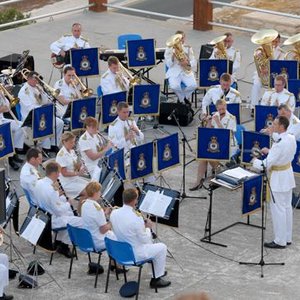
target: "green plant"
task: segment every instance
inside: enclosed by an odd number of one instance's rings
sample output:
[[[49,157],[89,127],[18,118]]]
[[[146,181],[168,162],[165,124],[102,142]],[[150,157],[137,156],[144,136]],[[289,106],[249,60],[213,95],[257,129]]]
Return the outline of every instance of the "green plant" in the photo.
[[[0,24],[4,24],[15,21],[24,19],[24,23],[19,24],[15,25],[8,26],[4,28],[1,28],[0,30],[4,30],[21,26],[29,24],[33,22],[34,21],[26,21],[26,19],[30,17],[30,13],[28,14],[23,14],[22,12],[15,8],[8,8],[1,11],[0,12]]]

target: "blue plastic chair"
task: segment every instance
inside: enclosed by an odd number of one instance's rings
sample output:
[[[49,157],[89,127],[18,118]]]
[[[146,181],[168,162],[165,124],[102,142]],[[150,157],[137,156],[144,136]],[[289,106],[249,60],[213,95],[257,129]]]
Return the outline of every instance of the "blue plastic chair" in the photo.
[[[235,137],[239,146],[242,145],[242,132],[246,130],[244,126],[240,124],[238,124],[236,128]]]
[[[28,202],[30,207],[34,207],[36,206],[33,202],[29,192],[28,190],[23,188],[24,193],[26,198]]]
[[[70,263],[69,273],[68,277],[69,279],[71,278],[71,274],[73,262],[73,258],[76,253],[76,247],[77,247],[83,252],[88,253],[89,263],[91,263],[91,258],[90,253],[97,253],[98,257],[97,266],[100,266],[101,254],[107,249],[102,249],[99,251],[96,250],[94,244],[91,234],[88,230],[81,228],[72,226],[69,224],[67,224],[67,228],[69,236],[73,246],[72,251],[72,255]],[[97,267],[96,277],[95,280],[94,286],[96,289],[97,285],[98,278],[99,272],[99,268]]]
[[[142,39],[141,35],[137,34],[126,34],[118,36],[118,49],[125,49],[126,47],[126,42],[130,40],[138,40]]]
[[[67,227],[59,227],[57,228],[51,228],[51,229],[54,234],[54,245],[55,245],[57,240],[57,236],[59,232],[67,229]],[[54,252],[52,252],[50,258],[49,265],[52,265],[53,258],[54,254]]]
[[[119,265],[123,266],[125,283],[127,283],[127,279],[125,270],[125,266],[134,266],[139,268],[138,280],[136,296],[138,300],[141,275],[142,268],[145,263],[151,263],[153,278],[155,278],[155,274],[153,262],[152,258],[145,260],[140,261],[136,261],[132,247],[129,243],[112,240],[106,237],[104,239],[108,256],[109,256],[109,263],[106,283],[105,292],[107,294],[108,289],[110,270],[112,259],[115,263],[115,265],[119,264]],[[157,288],[155,288],[155,292],[157,293]]]

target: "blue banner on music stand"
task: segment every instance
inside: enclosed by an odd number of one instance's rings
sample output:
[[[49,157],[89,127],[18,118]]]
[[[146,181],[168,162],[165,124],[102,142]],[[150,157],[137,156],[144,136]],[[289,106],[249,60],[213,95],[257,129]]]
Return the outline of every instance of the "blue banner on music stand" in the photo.
[[[228,60],[224,59],[200,59],[199,64],[199,87],[209,87],[213,85],[216,85],[220,83],[220,76],[224,73],[228,73],[229,67],[229,65]]]
[[[237,124],[240,124],[240,103],[228,103],[227,105],[227,109],[229,113],[230,113],[236,117],[236,120]],[[210,104],[208,108],[208,114],[211,115],[213,113],[217,111],[215,104]]]
[[[295,156],[292,162],[292,164],[293,172],[297,174],[300,174],[300,142],[297,141],[296,144],[297,142],[297,148]]]
[[[144,177],[153,173],[153,154],[154,146],[152,141],[151,143],[147,143],[130,149],[130,160],[131,176],[131,180],[133,180]]]
[[[270,60],[270,87],[274,87],[274,80],[277,75],[281,75],[285,77],[287,83],[289,79],[298,79],[298,61],[294,60]]]
[[[1,124],[0,127],[0,159],[6,158],[7,157],[12,155],[10,154],[14,154],[14,148],[12,139],[11,126],[9,121],[8,123]]]
[[[242,204],[242,214],[244,215],[248,215],[253,213],[261,208],[262,195],[263,185],[262,175],[261,175],[253,177],[247,180],[243,183]]]
[[[230,159],[230,130],[226,129],[214,128],[210,128],[198,127],[197,146],[197,159],[202,160],[223,160],[225,161]]]
[[[124,148],[114,152],[108,156],[108,161],[109,167],[113,170],[115,170],[122,179],[123,180],[127,179],[126,178],[125,171],[124,152]]]
[[[255,108],[255,131],[258,132],[263,129],[268,127],[272,125],[273,121],[276,117],[278,114],[278,110],[277,112],[278,107],[276,106],[270,106],[256,105]]]
[[[71,52],[71,63],[72,65],[75,69],[77,76],[82,77],[96,76],[100,74],[99,67],[99,53],[98,48],[87,48],[85,49],[72,49]]]
[[[54,133],[54,108],[53,104],[47,104],[49,105],[45,105],[33,109],[32,127],[33,133],[33,140],[42,139],[53,135]]]
[[[155,40],[153,39],[142,39],[138,40],[128,40],[126,43],[126,50],[128,62],[128,68],[141,68],[155,66],[156,64],[155,42]]]
[[[95,117],[96,115],[96,98],[94,97],[92,98],[88,98],[75,100],[71,102],[71,130],[75,130],[82,129],[84,126],[84,122],[87,117]]]
[[[178,133],[176,133],[171,135],[157,140],[156,146],[157,148],[157,167],[158,171],[160,171],[176,166],[180,163],[179,150],[179,142]]]
[[[269,136],[265,134],[260,133],[256,132],[244,131],[242,133],[242,155],[241,159],[242,163],[246,164],[250,164],[251,160],[254,158],[253,153],[255,153],[255,151],[259,151],[263,148],[265,147],[270,148],[270,144],[271,140]]]
[[[299,107],[300,105],[300,80],[298,79],[289,79],[288,82],[288,88],[289,92],[293,93],[295,97],[296,103],[296,107]]]
[[[108,125],[114,121],[117,117],[118,116],[117,111],[117,106],[119,102],[127,102],[127,94],[126,90],[121,92],[105,95],[102,98],[102,124],[104,125]]]
[[[135,85],[133,88],[133,114],[141,116],[146,115],[151,115],[155,116],[159,115],[160,99],[160,85],[158,84],[155,84],[151,85]]]

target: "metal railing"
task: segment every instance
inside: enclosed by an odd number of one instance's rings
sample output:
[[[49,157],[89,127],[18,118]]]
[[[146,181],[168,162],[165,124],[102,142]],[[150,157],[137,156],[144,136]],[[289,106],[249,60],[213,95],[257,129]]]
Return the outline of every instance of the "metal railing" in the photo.
[[[1,1],[0,6],[2,6],[7,5],[18,2],[22,1],[23,0],[10,0],[2,2]]]

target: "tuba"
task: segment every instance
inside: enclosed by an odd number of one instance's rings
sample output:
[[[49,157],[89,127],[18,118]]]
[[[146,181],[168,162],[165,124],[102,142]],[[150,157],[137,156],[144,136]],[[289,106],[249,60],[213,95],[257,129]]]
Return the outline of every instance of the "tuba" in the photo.
[[[180,62],[181,62],[187,59],[187,57],[184,51],[182,44],[182,35],[180,34],[176,34],[172,36],[167,40],[166,45],[168,47],[173,48],[175,58]],[[192,71],[191,68],[191,66],[186,66],[184,71],[188,74]]]
[[[276,30],[272,29],[266,29],[258,32],[254,34],[251,38],[252,43],[260,45],[259,47],[255,49],[254,54],[254,60],[259,78],[260,78],[263,85],[269,85],[269,80],[270,74],[269,76],[270,69],[269,64],[269,60],[273,58],[273,52],[272,41],[276,39],[278,37],[278,33]]]
[[[227,36],[225,35],[224,35],[216,38],[209,42],[209,45],[214,45],[214,47],[217,51],[215,53],[215,58],[218,59],[228,59],[225,46],[224,40],[225,40]]]
[[[286,46],[293,45],[294,49],[288,50],[284,57],[285,60],[295,60],[300,61],[300,33],[297,34],[289,38],[282,44]]]

